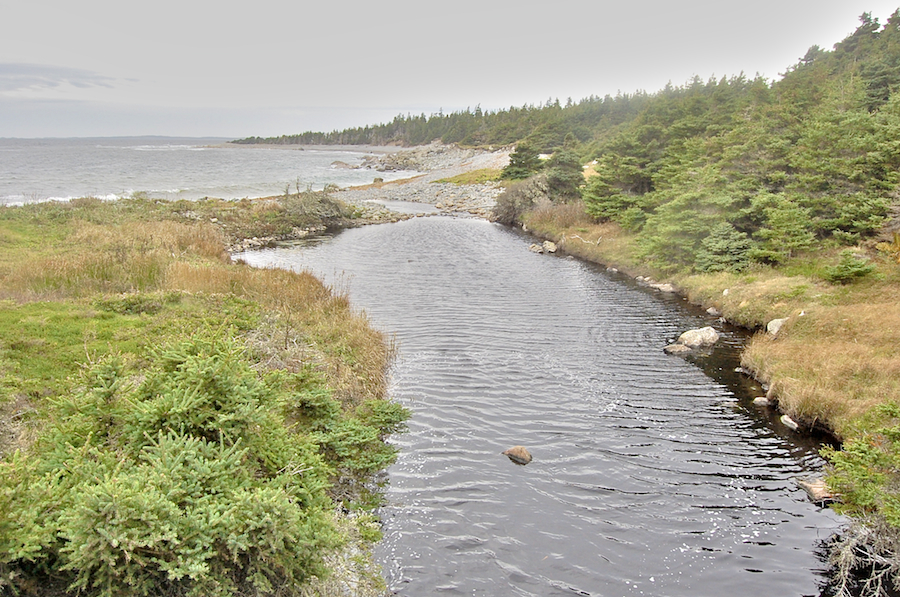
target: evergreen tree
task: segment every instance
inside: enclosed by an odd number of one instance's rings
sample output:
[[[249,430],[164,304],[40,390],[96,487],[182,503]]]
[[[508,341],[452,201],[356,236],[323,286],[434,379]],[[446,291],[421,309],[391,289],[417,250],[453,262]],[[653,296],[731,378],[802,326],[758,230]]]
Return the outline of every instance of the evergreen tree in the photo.
[[[542,165],[537,152],[531,145],[525,142],[520,142],[516,147],[515,151],[510,154],[510,162],[502,171],[501,178],[515,180],[526,179],[535,173]]]
[[[697,252],[696,269],[705,272],[728,271],[739,271],[747,267],[750,262],[749,252],[752,246],[752,242],[745,233],[737,231],[731,224],[724,222],[713,229],[707,237],[701,241],[700,248]]]
[[[564,149],[559,150],[552,155],[545,167],[550,196],[554,201],[563,202],[571,202],[581,198],[581,188],[585,183],[583,168],[577,154],[571,149]]]

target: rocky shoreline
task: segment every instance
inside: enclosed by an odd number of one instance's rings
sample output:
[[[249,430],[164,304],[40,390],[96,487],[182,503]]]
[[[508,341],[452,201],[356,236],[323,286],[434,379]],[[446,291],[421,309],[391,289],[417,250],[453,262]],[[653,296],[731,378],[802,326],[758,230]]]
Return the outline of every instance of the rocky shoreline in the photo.
[[[351,219],[301,228],[296,227],[286,234],[233,239],[228,251],[235,253],[274,246],[280,243],[297,241],[324,233],[329,230],[403,221],[416,217],[448,215],[489,218],[497,196],[504,190],[500,183],[459,184],[441,181],[480,169],[500,170],[508,164],[511,148],[491,149],[472,149],[434,142],[428,145],[404,149],[388,154],[375,153],[369,156],[359,168],[380,172],[403,170],[424,172],[416,177],[386,182],[376,182],[368,185],[338,189],[330,192],[330,197],[348,205],[356,215]],[[415,204],[421,204],[421,210],[415,208]]]
[[[334,193],[334,197],[360,210],[366,223],[376,223],[384,221],[396,221],[430,213],[424,210],[420,213],[396,212],[380,202],[399,201],[432,205],[440,214],[464,214],[488,218],[496,198],[504,188],[497,183],[468,184],[464,185],[440,181],[475,170],[486,169],[501,169],[509,163],[510,148],[493,150],[469,149],[434,142],[428,145],[402,150],[392,154],[369,156],[362,166],[376,171],[413,170],[425,173],[414,178],[345,189]]]

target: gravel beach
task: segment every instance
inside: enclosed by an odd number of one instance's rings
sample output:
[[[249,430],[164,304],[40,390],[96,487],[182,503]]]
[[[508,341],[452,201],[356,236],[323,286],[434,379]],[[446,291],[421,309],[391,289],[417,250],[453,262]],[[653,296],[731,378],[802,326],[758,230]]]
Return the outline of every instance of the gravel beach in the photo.
[[[471,171],[483,169],[501,169],[509,163],[510,148],[505,148],[493,151],[461,148],[455,145],[437,143],[405,149],[387,155],[374,155],[367,159],[362,167],[373,170],[373,177],[377,177],[379,172],[395,170],[413,170],[425,173],[414,178],[345,189],[334,193],[334,197],[363,211],[363,219],[377,221],[394,221],[414,216],[415,208],[402,212],[396,211],[381,203],[397,201],[427,204],[446,214],[465,213],[480,217],[488,217],[495,200],[503,189],[498,183],[468,184],[443,183],[438,181]],[[434,212],[433,208],[422,212]]]

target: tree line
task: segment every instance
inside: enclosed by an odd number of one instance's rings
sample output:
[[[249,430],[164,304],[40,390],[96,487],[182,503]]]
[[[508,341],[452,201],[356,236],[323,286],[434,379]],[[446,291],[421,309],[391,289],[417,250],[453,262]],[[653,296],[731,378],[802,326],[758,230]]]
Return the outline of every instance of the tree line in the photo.
[[[900,19],[896,11],[883,27],[866,12],[855,32],[828,51],[814,46],[776,82],[741,75],[705,81],[697,77],[682,87],[669,86],[651,96],[613,99],[636,109],[621,121],[603,120],[586,142],[573,130],[560,149],[574,150],[593,172],[581,190],[585,211],[598,221],[613,221],[637,235],[642,257],[658,268],[703,271],[738,271],[754,263],[781,264],[796,256],[823,246],[854,245],[883,231],[896,215],[900,164]],[[503,176],[520,180],[551,166],[536,158],[545,139],[535,131],[518,143]],[[498,200],[500,220],[516,220],[534,201],[522,201],[516,186]],[[847,268],[865,271],[849,255]],[[559,194],[550,193],[545,198],[558,202]]]
[[[487,112],[478,107],[446,114],[399,115],[389,123],[322,133],[311,132],[264,139],[253,136],[238,143],[418,145],[436,140],[475,146],[517,145],[512,159],[520,171],[504,173],[509,178],[526,178],[544,165],[535,155],[566,150],[555,162],[555,173],[570,172],[573,160],[591,164],[596,173],[580,191],[587,212],[599,221],[609,220],[639,234],[644,257],[659,267],[681,267],[703,271],[738,270],[754,262],[779,264],[824,242],[850,245],[878,233],[894,214],[900,167],[900,58],[900,16],[895,12],[883,27],[866,12],[855,31],[828,51],[814,45],[776,81],[741,75],[704,80],[697,76],[682,86],[669,85],[654,93],[639,92],[561,102],[552,98],[541,104]],[[557,195],[570,202],[576,194],[564,188]]]

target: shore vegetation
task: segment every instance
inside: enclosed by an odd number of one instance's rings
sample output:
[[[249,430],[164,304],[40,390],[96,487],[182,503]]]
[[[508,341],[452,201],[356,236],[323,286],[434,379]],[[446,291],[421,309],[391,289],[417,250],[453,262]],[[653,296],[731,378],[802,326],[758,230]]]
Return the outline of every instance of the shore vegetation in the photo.
[[[353,310],[344,291],[327,287],[309,273],[254,269],[231,261],[225,247],[241,235],[288,230],[344,215],[342,206],[300,191],[275,206],[266,201],[171,203],[139,198],[112,203],[91,199],[3,208],[0,212],[0,449],[0,593],[28,595],[307,595],[380,594],[384,585],[367,549],[380,535],[372,510],[380,501],[379,474],[396,456],[385,437],[402,429],[407,411],[387,398],[385,375],[393,350],[391,340],[371,326],[364,314]]]

